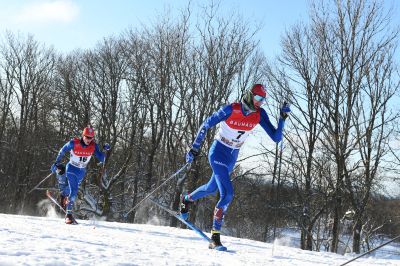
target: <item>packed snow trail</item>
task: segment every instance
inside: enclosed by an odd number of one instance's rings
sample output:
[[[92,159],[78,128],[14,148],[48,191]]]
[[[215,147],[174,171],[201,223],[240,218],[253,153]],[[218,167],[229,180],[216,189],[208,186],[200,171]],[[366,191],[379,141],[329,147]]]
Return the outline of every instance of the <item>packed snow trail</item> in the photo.
[[[303,251],[299,249],[276,245],[272,254],[272,244],[249,240],[223,236],[222,243],[228,247],[228,252],[222,252],[208,249],[208,244],[191,230],[174,228],[163,226],[140,224],[130,224],[100,221],[78,220],[79,225],[66,225],[63,218],[50,218],[0,214],[0,265],[144,265],[275,265],[279,266],[314,265],[338,265],[352,257],[323,252],[317,252]],[[396,259],[385,259],[363,258],[348,265],[400,265],[400,257]],[[157,219],[153,218],[154,223],[157,223]]]

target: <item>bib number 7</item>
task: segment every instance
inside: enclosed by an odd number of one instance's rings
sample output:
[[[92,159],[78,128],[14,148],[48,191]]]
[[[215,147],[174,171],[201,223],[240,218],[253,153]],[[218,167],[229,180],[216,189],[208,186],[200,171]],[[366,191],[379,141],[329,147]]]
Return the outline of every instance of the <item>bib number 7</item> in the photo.
[[[236,139],[240,139],[240,137],[247,131],[238,131],[239,134],[238,135]]]

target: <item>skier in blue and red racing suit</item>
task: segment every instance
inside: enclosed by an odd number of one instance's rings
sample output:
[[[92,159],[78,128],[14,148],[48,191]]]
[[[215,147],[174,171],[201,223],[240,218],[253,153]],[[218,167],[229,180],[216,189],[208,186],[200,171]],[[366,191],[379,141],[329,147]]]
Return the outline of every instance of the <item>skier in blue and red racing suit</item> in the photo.
[[[88,126],[83,131],[82,138],[74,138],[64,145],[59,152],[55,162],[51,167],[51,171],[57,174],[58,183],[61,197],[60,204],[66,211],[65,224],[73,224],[75,220],[72,215],[72,209],[78,193],[79,186],[86,173],[86,168],[93,153],[102,164],[105,160],[105,153],[100,150],[99,146],[95,143],[94,138],[95,133],[92,127]],[[70,158],[69,162],[65,167],[60,162],[64,155],[68,150],[70,153]],[[104,150],[110,150],[110,145],[106,143],[103,147]]]
[[[234,103],[224,106],[214,113],[204,121],[194,141],[190,150],[186,155],[186,162],[191,163],[198,154],[205,137],[208,129],[220,123],[220,125],[214,141],[209,151],[208,157],[213,173],[209,181],[192,192],[181,196],[180,213],[185,220],[188,216],[189,204],[194,201],[214,193],[218,190],[220,197],[216,205],[214,212],[211,242],[209,247],[213,249],[222,246],[220,239],[220,232],[227,209],[233,198],[233,188],[230,176],[236,162],[240,148],[251,131],[259,123],[272,140],[277,143],[281,141],[285,120],[290,112],[290,108],[288,104],[284,103],[281,110],[277,129],[273,126],[266,112],[260,106],[265,102],[266,96],[266,92],[263,84],[254,84],[252,88],[246,91],[243,96],[241,102]]]

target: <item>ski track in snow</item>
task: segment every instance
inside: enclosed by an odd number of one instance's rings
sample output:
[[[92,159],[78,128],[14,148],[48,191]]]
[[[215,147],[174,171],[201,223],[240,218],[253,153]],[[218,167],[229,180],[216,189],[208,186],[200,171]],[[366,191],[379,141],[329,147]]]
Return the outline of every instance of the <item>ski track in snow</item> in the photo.
[[[163,226],[140,224],[131,224],[86,220],[78,220],[79,225],[66,225],[62,218],[51,218],[0,214],[0,265],[202,265],[275,265],[279,266],[314,265],[339,265],[352,258],[351,256],[346,256],[325,252],[311,252],[289,247],[255,241],[224,236],[221,237],[222,243],[228,248],[228,252],[222,252],[208,249],[208,244],[189,229],[181,229]],[[400,256],[395,259],[362,258],[349,264],[350,266],[361,265],[380,265],[384,266],[400,265]]]

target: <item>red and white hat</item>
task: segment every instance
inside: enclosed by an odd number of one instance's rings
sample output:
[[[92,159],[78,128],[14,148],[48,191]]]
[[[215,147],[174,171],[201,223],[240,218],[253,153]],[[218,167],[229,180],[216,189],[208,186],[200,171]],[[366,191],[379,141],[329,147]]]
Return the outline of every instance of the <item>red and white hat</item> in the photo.
[[[264,86],[265,85],[259,84],[255,84],[251,89],[252,94],[254,95],[258,95],[263,97],[266,98],[267,94],[266,95],[266,90]]]
[[[89,127],[84,128],[82,135],[85,136],[93,138],[95,134],[94,129],[92,127],[88,126]]]

